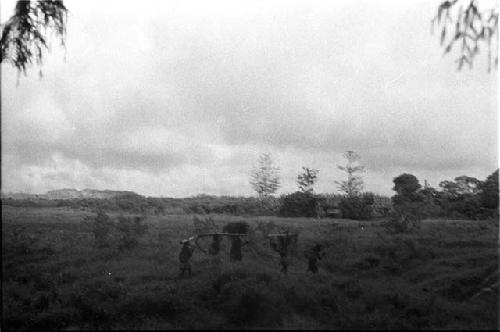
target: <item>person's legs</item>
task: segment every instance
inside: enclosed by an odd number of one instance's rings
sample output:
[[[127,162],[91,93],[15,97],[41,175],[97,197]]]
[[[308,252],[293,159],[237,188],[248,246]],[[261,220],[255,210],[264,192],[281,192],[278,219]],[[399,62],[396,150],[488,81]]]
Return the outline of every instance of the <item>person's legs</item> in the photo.
[[[317,272],[317,268],[316,263],[317,263],[316,259],[310,258],[309,261],[308,267],[308,271],[313,272],[311,273],[315,273]]]

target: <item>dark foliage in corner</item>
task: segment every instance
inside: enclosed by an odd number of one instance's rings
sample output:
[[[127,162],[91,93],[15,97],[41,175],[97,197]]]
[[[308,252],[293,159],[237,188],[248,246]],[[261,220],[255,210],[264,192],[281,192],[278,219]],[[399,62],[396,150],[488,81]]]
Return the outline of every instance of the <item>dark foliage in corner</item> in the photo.
[[[44,51],[49,50],[50,44],[47,32],[52,31],[56,36],[60,38],[61,43],[64,47],[65,42],[67,15],[67,9],[64,5],[62,0],[25,1],[17,1],[14,15],[3,26],[1,39],[0,43],[1,47],[1,62],[10,62],[20,72],[26,73],[27,66],[34,64],[41,65]]]

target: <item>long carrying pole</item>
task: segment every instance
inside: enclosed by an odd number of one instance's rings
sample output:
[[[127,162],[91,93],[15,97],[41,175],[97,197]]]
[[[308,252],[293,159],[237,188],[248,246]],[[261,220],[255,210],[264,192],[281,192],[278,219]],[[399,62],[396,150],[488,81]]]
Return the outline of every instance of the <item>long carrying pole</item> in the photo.
[[[216,235],[233,237],[248,236],[248,234],[240,233],[203,233],[205,234],[201,234],[189,237],[189,238],[181,240],[181,244],[182,243],[187,241],[188,242],[195,240],[199,238],[211,236],[216,236]]]
[[[268,234],[267,237],[277,237],[288,236],[292,236],[298,233],[278,233],[276,234]]]

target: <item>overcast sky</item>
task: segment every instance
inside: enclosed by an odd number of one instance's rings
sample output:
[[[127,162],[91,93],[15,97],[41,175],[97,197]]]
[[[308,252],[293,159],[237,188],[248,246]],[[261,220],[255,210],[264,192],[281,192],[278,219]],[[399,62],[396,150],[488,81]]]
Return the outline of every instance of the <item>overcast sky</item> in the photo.
[[[406,171],[436,187],[440,181],[466,175],[483,179],[498,167],[497,72],[487,73],[486,48],[471,70],[456,71],[455,56],[443,56],[438,37],[430,35],[430,21],[436,11],[437,1],[206,1],[65,1],[69,12],[66,50],[57,47],[57,39],[42,68],[44,76],[40,81],[36,67],[20,78],[16,87],[17,73],[9,64],[2,64],[2,191],[39,193],[58,188],[131,190],[144,195],[182,197],[201,193],[221,195],[253,195],[248,174],[261,153],[269,152],[281,171],[282,193],[296,191],[296,175],[303,166],[320,169],[317,192],[337,192],[335,181],[345,178],[335,165],[345,163],[341,155],[346,149],[358,152],[364,165],[366,190],[392,195],[393,178]],[[2,23],[12,12],[14,0],[1,0]]]

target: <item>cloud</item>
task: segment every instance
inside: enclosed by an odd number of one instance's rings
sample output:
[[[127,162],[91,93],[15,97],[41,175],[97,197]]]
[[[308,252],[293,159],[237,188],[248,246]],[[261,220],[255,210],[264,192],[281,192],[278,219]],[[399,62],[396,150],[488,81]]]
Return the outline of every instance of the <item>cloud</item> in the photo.
[[[260,153],[268,151],[280,162],[283,178],[282,192],[295,190],[295,178],[302,165],[320,169],[319,191],[335,191],[334,181],[343,175],[335,171],[335,164],[342,163],[342,152],[349,149],[359,152],[368,168],[366,179],[368,190],[390,193],[392,178],[405,171],[418,173],[435,182],[448,176],[466,174],[483,178],[497,167],[497,74],[487,74],[481,58],[474,70],[457,72],[450,57],[442,57],[438,41],[428,33],[429,22],[436,5],[428,1],[405,3],[395,1],[361,2],[278,2],[237,3],[227,1],[203,2],[150,2],[147,6],[134,3],[67,2],[71,12],[66,51],[56,48],[47,56],[42,81],[31,72],[16,88],[16,72],[2,63],[2,150],[3,190],[44,190],[49,188],[81,186],[129,190],[158,195],[186,195],[199,193],[252,194],[247,174]]]

